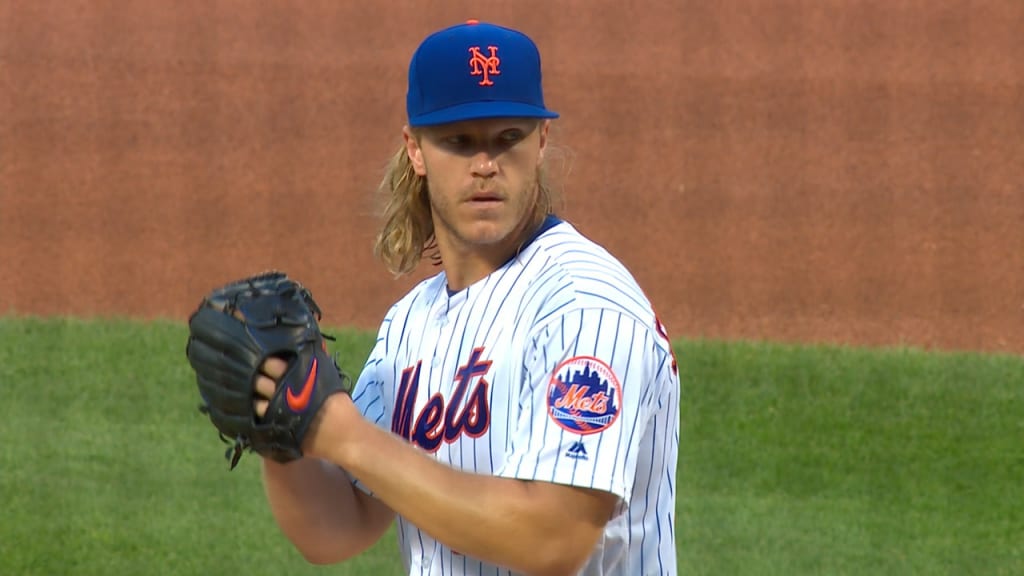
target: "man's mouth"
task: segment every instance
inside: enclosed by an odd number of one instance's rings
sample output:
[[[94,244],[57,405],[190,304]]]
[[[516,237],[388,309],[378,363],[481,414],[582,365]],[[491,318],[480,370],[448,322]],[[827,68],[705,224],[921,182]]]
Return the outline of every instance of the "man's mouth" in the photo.
[[[477,193],[470,197],[470,202],[478,202],[485,203],[496,202],[500,202],[501,198],[498,194],[494,193]]]

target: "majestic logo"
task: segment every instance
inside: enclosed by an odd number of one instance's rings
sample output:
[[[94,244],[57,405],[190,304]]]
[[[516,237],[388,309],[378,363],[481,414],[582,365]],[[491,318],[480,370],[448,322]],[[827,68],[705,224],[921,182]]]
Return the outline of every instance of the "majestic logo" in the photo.
[[[550,380],[547,393],[548,414],[560,427],[569,432],[584,435],[598,433],[607,429],[615,422],[619,414],[622,391],[620,383],[611,368],[599,359],[587,356],[579,356],[568,359],[557,366]]]
[[[391,427],[393,432],[430,452],[437,451],[442,442],[453,443],[463,434],[474,438],[483,435],[489,427],[489,382],[482,377],[488,372],[492,361],[480,361],[484,348],[473,349],[467,362],[457,370],[455,379],[457,383],[447,403],[440,393],[433,394],[419,412],[414,412],[419,385],[422,362],[403,370],[396,398],[396,404]],[[474,379],[478,380],[467,394]]]
[[[587,452],[584,444],[582,440],[578,440],[569,447],[566,452],[566,456],[573,459],[582,460],[587,460],[588,458]]]
[[[488,46],[489,56],[485,56],[481,51],[480,46],[469,47],[470,56],[469,63],[471,71],[471,76],[483,76],[478,85],[485,86],[489,86],[494,84],[490,77],[493,75],[500,75],[500,71],[498,68],[500,61],[497,55],[498,46]]]
[[[286,390],[286,402],[289,408],[294,412],[303,412],[308,406],[310,401],[317,377],[317,360],[314,355],[306,380],[297,395],[290,386]]]

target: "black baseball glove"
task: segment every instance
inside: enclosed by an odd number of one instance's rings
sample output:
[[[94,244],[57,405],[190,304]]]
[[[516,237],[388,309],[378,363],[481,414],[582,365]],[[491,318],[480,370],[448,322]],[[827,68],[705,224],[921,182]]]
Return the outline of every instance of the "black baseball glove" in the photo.
[[[318,324],[322,313],[308,290],[282,272],[272,271],[233,282],[215,290],[203,300],[189,320],[189,338],[185,353],[195,373],[202,401],[200,411],[207,414],[225,442],[233,445],[226,452],[233,470],[244,451],[253,451],[279,462],[287,462],[302,457],[302,442],[322,404],[332,394],[351,391],[350,379],[327,352],[326,344]],[[255,382],[262,364],[270,357],[279,357],[287,362],[288,366],[262,418],[257,418],[254,408]]]

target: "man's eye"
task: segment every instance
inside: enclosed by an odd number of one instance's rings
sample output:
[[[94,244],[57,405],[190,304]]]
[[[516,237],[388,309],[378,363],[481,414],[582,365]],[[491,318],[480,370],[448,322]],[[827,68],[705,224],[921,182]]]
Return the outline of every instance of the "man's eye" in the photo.
[[[448,146],[453,147],[462,147],[467,145],[469,141],[468,137],[464,135],[452,135],[444,138],[443,142]]]
[[[513,129],[511,130],[507,130],[501,133],[500,138],[502,142],[508,143],[512,143],[517,142],[522,139],[524,135],[522,131],[517,129]]]

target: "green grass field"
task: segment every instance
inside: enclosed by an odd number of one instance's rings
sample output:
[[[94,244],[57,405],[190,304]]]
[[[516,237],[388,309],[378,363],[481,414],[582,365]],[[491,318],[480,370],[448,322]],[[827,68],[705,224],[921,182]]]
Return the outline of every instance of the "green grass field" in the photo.
[[[680,575],[1024,575],[1024,359],[1018,357],[733,343],[679,341],[677,347],[683,380],[681,449],[677,499]],[[401,573],[393,534],[358,560],[326,569],[305,565],[277,529],[265,505],[254,455],[229,474],[213,427],[196,411],[197,393],[184,354],[185,326],[166,322],[0,319],[0,575],[177,575],[276,574],[387,575]],[[335,331],[345,370],[357,373],[373,339],[370,334]]]

